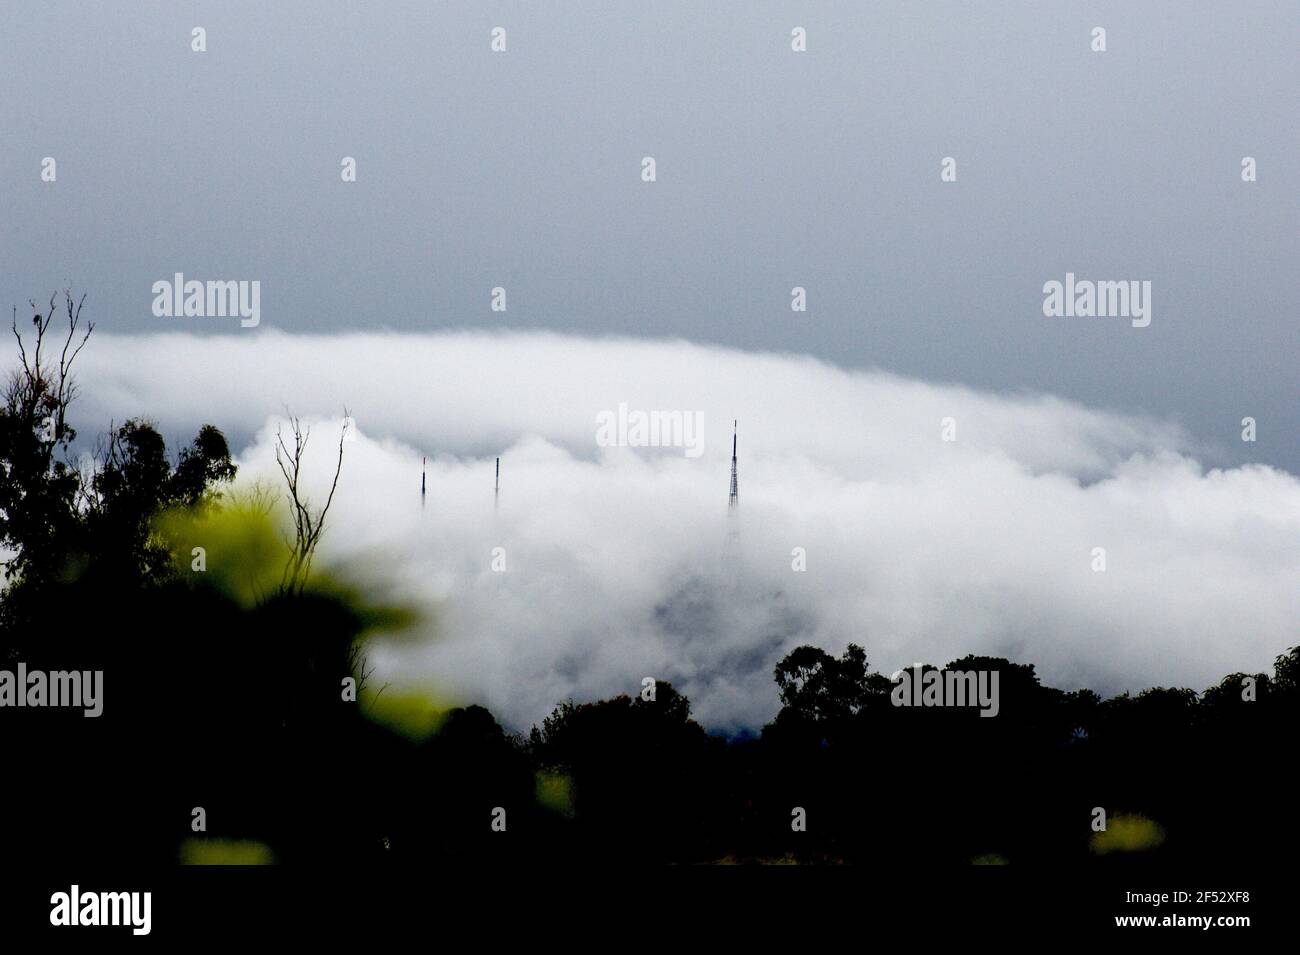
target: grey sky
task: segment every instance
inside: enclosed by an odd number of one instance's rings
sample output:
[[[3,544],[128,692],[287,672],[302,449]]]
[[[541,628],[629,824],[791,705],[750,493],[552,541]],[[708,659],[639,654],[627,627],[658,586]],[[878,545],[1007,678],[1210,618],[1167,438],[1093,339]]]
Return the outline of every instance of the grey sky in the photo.
[[[826,3],[656,2],[475,3],[426,0],[407,3],[0,4],[0,299],[6,307],[71,283],[105,331],[258,334],[221,319],[156,319],[150,285],[181,270],[190,278],[261,280],[263,327],[291,331],[516,327],[696,340],[814,354],[838,363],[1010,391],[1047,390],[1094,405],[1173,418],[1209,445],[1208,461],[1262,460],[1300,472],[1296,250],[1300,5],[1293,3]],[[1125,319],[1043,317],[1041,286],[1072,271],[1082,278],[1151,280],[1152,325],[1136,330]],[[492,314],[487,297],[493,285],[508,288],[509,313]],[[1258,418],[1258,443],[1239,442],[1241,417]],[[809,312],[790,312],[793,285],[808,288]],[[508,53],[489,51],[491,27],[508,29]],[[809,52],[791,53],[790,29],[807,27]],[[957,158],[958,182],[939,182],[941,157]],[[358,182],[340,182],[341,157],[357,157]],[[640,182],[640,158],[657,158],[658,182]],[[207,29],[208,53],[190,52],[191,27]],[[1108,52],[1089,51],[1091,27],[1106,27]],[[1241,157],[1257,158],[1259,182],[1241,182]],[[42,157],[57,158],[58,182],[40,182]]]

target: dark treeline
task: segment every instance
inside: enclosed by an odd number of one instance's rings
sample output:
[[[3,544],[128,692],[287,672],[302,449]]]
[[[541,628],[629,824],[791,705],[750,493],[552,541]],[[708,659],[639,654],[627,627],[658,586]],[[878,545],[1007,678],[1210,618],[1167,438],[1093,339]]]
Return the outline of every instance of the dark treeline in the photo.
[[[1231,674],[1206,691],[1160,688],[1109,699],[1042,686],[1032,666],[979,656],[953,661],[944,669],[999,671],[999,713],[983,719],[976,709],[895,707],[890,683],[855,645],[838,658],[811,646],[795,649],[774,667],[782,708],[759,737],[713,737],[691,718],[688,700],[662,681],[651,700],[635,695],[559,707],[526,736],[508,734],[482,706],[453,709],[432,734],[406,736],[369,717],[375,687],[352,703],[339,688],[349,676],[365,686],[364,637],[390,617],[344,589],[307,586],[313,548],[326,514],[297,495],[296,463],[306,439],[297,429],[281,445],[293,533],[279,556],[256,553],[256,535],[195,539],[190,529],[236,508],[230,490],[235,471],[221,431],[207,425],[176,454],[146,420],[129,421],[104,435],[89,463],[71,460],[71,363],[89,331],[70,297],[61,306],[67,335],[50,333],[55,303],[36,318],[0,410],[0,544],[8,553],[0,611],[0,669],[104,671],[104,715],[87,719],[79,709],[0,708],[5,771],[0,793],[9,856],[42,861],[204,861],[204,846],[263,845],[276,861],[528,861],[551,865],[595,862],[840,861],[902,867],[923,863],[1112,864],[1121,859],[1258,863],[1297,849],[1292,766],[1300,704],[1300,648],[1279,655],[1272,674]],[[213,572],[193,572],[191,544],[207,544]],[[1107,814],[1110,841],[1093,829],[1098,806]],[[231,586],[232,568],[249,569],[250,587]],[[505,832],[492,829],[496,808],[505,809]],[[205,810],[205,830],[193,829],[195,807]],[[266,515],[259,498],[240,513]],[[805,831],[792,827],[795,810],[803,810]]]

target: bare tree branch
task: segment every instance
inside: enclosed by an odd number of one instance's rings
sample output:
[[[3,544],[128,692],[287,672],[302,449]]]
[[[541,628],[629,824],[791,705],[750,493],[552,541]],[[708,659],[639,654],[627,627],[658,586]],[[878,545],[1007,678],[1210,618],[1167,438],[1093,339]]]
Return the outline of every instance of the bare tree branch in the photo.
[[[308,579],[315,552],[325,528],[325,520],[333,501],[340,478],[345,442],[349,427],[349,411],[344,407],[344,417],[338,447],[335,471],[325,504],[316,512],[301,487],[303,458],[310,434],[310,427],[304,427],[299,418],[286,412],[287,423],[292,439],[292,448],[286,439],[283,427],[277,428],[276,461],[285,483],[286,493],[291,509],[294,531],[293,539],[286,542],[291,550],[282,574],[280,593],[301,593]]]

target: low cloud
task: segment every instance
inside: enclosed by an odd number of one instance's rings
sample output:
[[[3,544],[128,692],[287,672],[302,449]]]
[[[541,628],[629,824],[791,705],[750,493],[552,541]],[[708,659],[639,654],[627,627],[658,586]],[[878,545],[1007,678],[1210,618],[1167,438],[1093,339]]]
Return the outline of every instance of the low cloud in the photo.
[[[715,729],[757,728],[779,708],[771,668],[793,646],[811,642],[837,653],[849,642],[864,644],[874,668],[886,673],[915,661],[942,663],[971,651],[1035,663],[1045,683],[1111,692],[1157,684],[1203,688],[1231,671],[1264,669],[1295,640],[1300,610],[1300,480],[1268,466],[1205,469],[1206,452],[1170,423],[1088,408],[1048,396],[993,394],[873,372],[848,372],[805,357],[746,353],[685,343],[506,333],[294,335],[267,331],[235,336],[97,336],[79,360],[82,397],[73,417],[84,435],[131,416],[148,415],[176,439],[211,421],[233,438],[244,478],[274,474],[274,423],[285,408],[314,421],[308,467],[324,491],[344,405],[356,421],[322,554],[430,608],[426,633],[376,650],[381,679],[423,678],[466,701],[482,702],[512,727],[527,728],[559,701],[638,691],[643,676],[670,680],[690,697],[700,721]],[[601,447],[596,418],[620,407],[700,415],[704,453],[688,458],[680,448]],[[727,514],[732,419],[739,419],[740,509]],[[502,457],[502,499],[493,507],[494,458]],[[429,456],[427,497],[420,497],[420,460]],[[807,572],[792,571],[793,548],[805,549]],[[1106,571],[1093,571],[1096,547],[1106,548]],[[952,418],[956,441],[940,440],[944,418]],[[491,569],[497,547],[504,548],[505,573]]]

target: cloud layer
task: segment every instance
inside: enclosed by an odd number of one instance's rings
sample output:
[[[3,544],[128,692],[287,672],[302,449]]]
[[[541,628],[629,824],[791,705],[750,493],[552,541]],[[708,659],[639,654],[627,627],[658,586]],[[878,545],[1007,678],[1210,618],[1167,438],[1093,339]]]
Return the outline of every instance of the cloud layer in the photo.
[[[746,353],[685,343],[504,333],[293,335],[267,331],[245,336],[98,336],[83,355],[81,404],[74,417],[85,435],[128,416],[147,414],[178,439],[209,420],[235,439],[244,478],[273,473],[274,420],[285,408],[315,421],[308,467],[323,484],[344,405],[355,419],[333,520],[321,553],[429,607],[429,623],[415,641],[387,644],[374,658],[386,680],[425,679],[466,701],[481,701],[516,729],[538,720],[558,701],[637,691],[644,676],[670,680],[687,694],[704,724],[723,731],[759,726],[779,708],[771,668],[790,647],[811,642],[837,653],[849,642],[864,644],[874,667],[886,673],[914,661],[942,663],[971,651],[1035,663],[1046,683],[1111,692],[1156,684],[1204,687],[1232,671],[1265,669],[1295,639],[1300,610],[1300,480],[1265,466],[1205,470],[1185,433],[1168,423],[1091,409],[1048,396],[1004,396],[873,373],[843,371],[805,357]],[[596,417],[619,407],[702,414],[705,452],[688,458],[680,448],[599,447]],[[732,419],[740,421],[740,512],[727,515]],[[493,508],[493,464],[502,456],[502,500]],[[429,455],[428,498],[419,497],[421,455]],[[794,548],[806,551],[806,572],[792,570]],[[505,572],[493,571],[493,548],[504,548]],[[1096,547],[1105,547],[1106,571],[1093,570]],[[944,418],[952,418],[956,441],[941,440]]]

